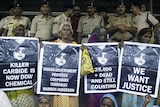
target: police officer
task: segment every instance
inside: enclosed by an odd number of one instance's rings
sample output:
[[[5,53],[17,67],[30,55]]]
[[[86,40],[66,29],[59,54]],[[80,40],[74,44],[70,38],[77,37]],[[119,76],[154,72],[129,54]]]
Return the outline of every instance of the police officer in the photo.
[[[24,25],[25,29],[25,36],[28,36],[28,31],[30,28],[31,22],[29,18],[25,16],[22,16],[23,11],[22,6],[20,3],[16,3],[14,6],[14,14],[15,16],[10,18],[10,20],[9,20],[5,23],[3,27],[4,29],[3,35],[6,36],[14,36],[12,34],[13,26],[18,23],[19,24],[20,24]]]
[[[50,40],[52,38],[53,30],[54,17],[51,16],[50,11],[51,8],[49,2],[42,2],[42,3],[40,7],[41,14],[34,17],[32,21],[31,27],[31,31],[30,32],[32,37],[36,37],[40,39],[41,40]]]
[[[107,26],[105,27],[107,27],[107,31],[110,35],[110,39],[113,41],[120,42],[124,40],[128,41],[132,41],[137,30],[136,25],[134,23],[131,15],[126,15],[126,12],[125,14],[126,8],[124,2],[118,2],[115,6],[116,12],[115,14],[110,16],[108,22]]]
[[[53,30],[53,35],[55,36],[59,36],[58,31],[61,24],[64,23],[69,22],[67,23],[71,24],[71,17],[73,13],[73,5],[71,4],[65,4],[63,7],[63,13],[60,15],[56,17],[55,17],[54,21]]]
[[[105,26],[104,25],[104,21],[102,17],[98,15],[95,14],[96,10],[96,7],[94,2],[92,1],[88,3],[87,4],[86,6],[88,14],[84,16],[81,17],[78,24],[78,30],[77,28],[78,36],[78,43],[84,43],[88,42],[89,35],[90,35],[95,27]]]
[[[14,16],[14,5],[12,5],[14,4],[10,5],[8,9],[7,8],[8,14],[9,15],[1,19],[0,24],[0,35],[2,35],[4,29],[3,28],[4,24],[11,18]]]

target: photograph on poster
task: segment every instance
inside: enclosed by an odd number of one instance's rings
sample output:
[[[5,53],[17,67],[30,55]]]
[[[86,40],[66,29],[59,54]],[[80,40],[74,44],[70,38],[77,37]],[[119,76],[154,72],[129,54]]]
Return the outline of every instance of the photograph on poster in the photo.
[[[158,73],[160,62],[160,47],[159,45],[151,44],[127,42],[124,42],[124,46],[121,50],[120,60],[118,72],[119,72],[118,77],[118,90],[124,92],[133,94],[132,93],[143,96],[146,94],[150,94],[154,97],[158,96],[157,95],[159,83],[159,71]]]

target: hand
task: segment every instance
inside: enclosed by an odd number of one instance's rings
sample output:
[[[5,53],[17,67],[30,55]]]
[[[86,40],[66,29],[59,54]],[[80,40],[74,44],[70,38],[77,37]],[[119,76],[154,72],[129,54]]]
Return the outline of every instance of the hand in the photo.
[[[148,104],[151,100],[152,99],[150,95],[149,94],[145,96],[145,102]]]
[[[127,26],[126,26],[122,24],[121,24],[117,26],[118,30],[122,33],[127,31]]]
[[[82,52],[84,49],[87,49],[87,46],[83,45],[81,47]]]
[[[39,38],[38,37],[39,40],[40,48],[44,47],[43,46],[42,40]]]

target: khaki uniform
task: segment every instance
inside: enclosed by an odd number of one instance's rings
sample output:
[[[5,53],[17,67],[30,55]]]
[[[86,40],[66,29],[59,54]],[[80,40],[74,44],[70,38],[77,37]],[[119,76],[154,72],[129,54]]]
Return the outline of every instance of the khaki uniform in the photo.
[[[88,40],[89,36],[87,35],[90,35],[95,27],[105,26],[104,25],[104,21],[102,17],[97,15],[92,16],[94,17],[89,17],[87,14],[86,16],[82,16],[79,21],[78,26],[77,32],[81,33],[82,35],[82,39],[81,43],[85,43],[89,41]]]
[[[0,28],[3,28],[4,24],[8,22],[10,19],[11,18],[14,16],[8,16],[6,17],[2,19],[1,18],[0,24]]]
[[[127,26],[130,27],[136,27],[135,22],[134,24],[133,19],[131,15],[125,15],[124,17],[120,17],[116,14],[111,16],[110,15],[107,26],[106,27],[106,28],[110,28],[114,26],[122,24]],[[112,41],[116,41],[120,42],[122,38],[122,36],[124,36],[124,40],[132,40],[133,39],[133,35],[129,32],[126,32],[122,33],[118,31],[116,32],[110,36],[110,38]]]
[[[153,16],[153,15],[147,12],[141,12],[140,13],[140,14],[133,17],[133,19],[135,23],[137,26],[138,32],[144,28],[150,27],[149,26],[149,25],[146,20],[147,18],[147,13],[148,13],[148,19],[154,26],[158,23],[160,22]]]
[[[42,15],[37,15],[39,16],[35,16],[32,21],[31,28],[31,29],[30,33],[35,34],[35,37],[40,38],[42,40],[47,40],[51,39],[51,37],[53,33],[53,29],[54,17],[50,16],[46,19],[45,17],[44,19]]]
[[[53,30],[53,34],[58,33],[59,32],[59,28],[61,24],[67,22],[71,24],[71,18],[66,16],[64,13],[60,15],[56,17],[55,17],[54,21]]]
[[[30,28],[31,22],[29,18],[24,16],[21,16],[20,20],[18,20],[14,17],[10,18],[6,23],[5,22],[3,28],[8,30],[7,36],[12,36],[12,33],[13,27],[16,23],[24,25],[25,29],[25,36],[28,36],[28,31]]]

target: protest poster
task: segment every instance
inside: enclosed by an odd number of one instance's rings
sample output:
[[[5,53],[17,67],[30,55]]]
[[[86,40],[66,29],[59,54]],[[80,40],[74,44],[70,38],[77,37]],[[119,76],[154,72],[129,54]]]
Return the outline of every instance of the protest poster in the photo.
[[[90,54],[92,61],[92,62],[94,69],[94,73],[91,73],[85,76],[85,93],[100,93],[111,92],[115,92],[117,87],[117,83],[118,67],[118,60],[119,50],[117,41],[112,43],[88,43],[83,45],[86,45],[88,48],[88,50]]]
[[[119,66],[118,83],[118,89],[119,91],[128,93],[140,95],[145,96],[143,95],[149,94],[153,97],[157,97],[159,82],[159,69],[160,61],[159,63],[160,50],[160,46],[158,45],[141,43],[129,42],[124,42],[124,46],[121,51],[120,62]]]
[[[39,44],[39,40],[35,38],[19,37],[0,37],[0,77],[1,75],[0,82],[0,89],[7,91],[14,90],[26,89],[30,88],[34,85],[37,80],[37,68],[38,62]]]
[[[79,87],[80,73],[81,55],[81,45],[75,44],[58,43],[44,42],[43,43],[43,47],[41,50],[40,60],[40,64],[38,72],[38,82],[37,93],[41,94],[56,95],[61,95],[78,96],[79,92]]]

